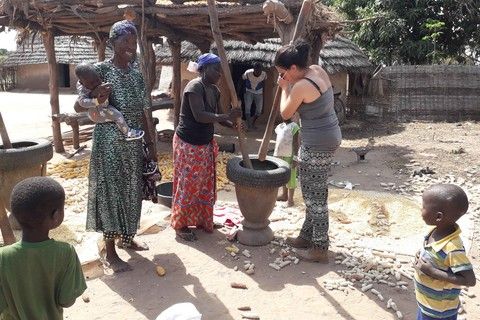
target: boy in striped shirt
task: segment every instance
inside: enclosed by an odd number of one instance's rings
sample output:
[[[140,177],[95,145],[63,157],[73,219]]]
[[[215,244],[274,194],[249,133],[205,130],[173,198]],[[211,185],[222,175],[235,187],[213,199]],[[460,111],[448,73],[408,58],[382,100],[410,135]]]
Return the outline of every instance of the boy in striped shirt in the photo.
[[[468,198],[464,191],[458,186],[451,184],[436,184],[424,191],[422,198],[423,202],[422,217],[426,224],[436,226],[426,237],[422,248],[417,255],[415,263],[415,283],[416,299],[419,307],[416,320],[427,320],[434,319],[453,320],[457,319],[461,286],[475,286],[476,280],[472,266],[466,254],[460,235],[461,230],[456,222],[468,209]]]

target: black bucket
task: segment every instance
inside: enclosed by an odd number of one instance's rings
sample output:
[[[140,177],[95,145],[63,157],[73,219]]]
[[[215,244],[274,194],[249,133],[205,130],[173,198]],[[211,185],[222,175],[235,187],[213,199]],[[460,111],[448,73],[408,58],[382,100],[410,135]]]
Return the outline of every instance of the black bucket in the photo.
[[[173,183],[171,182],[165,182],[161,183],[156,187],[158,196],[158,203],[159,203],[168,207],[171,208],[172,204],[172,191]]]

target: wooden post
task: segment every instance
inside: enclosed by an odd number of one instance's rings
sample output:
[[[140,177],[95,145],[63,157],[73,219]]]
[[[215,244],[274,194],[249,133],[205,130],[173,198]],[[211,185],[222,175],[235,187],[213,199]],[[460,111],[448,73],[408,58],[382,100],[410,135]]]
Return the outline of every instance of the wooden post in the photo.
[[[7,132],[6,127],[4,123],[3,118],[0,111],[0,135],[2,139],[3,149],[11,149],[12,147],[12,145]]]
[[[140,63],[141,69],[144,79],[144,83],[146,90],[147,99],[149,104],[148,108],[144,110],[144,128],[150,139],[153,143],[153,152],[156,156],[157,152],[157,145],[155,144],[156,138],[156,132],[155,128],[153,124],[153,118],[151,108],[151,94],[153,85],[152,82],[152,77],[155,79],[155,72],[152,76],[152,68],[151,67],[152,59],[150,56],[153,50],[151,50],[152,42],[146,39],[143,34],[141,34],[139,44],[141,57],[140,58]]]
[[[102,36],[101,39],[99,39],[95,38],[95,41],[97,52],[98,61],[101,62],[105,60],[106,56],[106,52],[107,38],[106,38]]]
[[[56,60],[55,51],[54,35],[52,30],[47,30],[49,31],[42,32],[42,36],[44,45],[46,51],[49,71],[49,84],[50,100],[51,110],[52,116],[60,114],[59,98],[58,75],[58,68]],[[60,121],[59,122],[58,117],[52,117],[52,121],[53,141],[55,152],[61,153],[65,152],[62,137]]]
[[[149,52],[148,57],[149,57],[149,61],[148,65],[149,69],[148,71],[150,75],[150,94],[154,89],[157,77],[156,66],[156,59],[154,47],[154,43],[152,41],[148,41],[148,48]]]
[[[221,34],[215,0],[207,0],[211,26],[212,34],[216,44],[219,56],[221,60],[221,64],[225,78],[227,82],[228,87],[230,94],[232,106],[234,108],[240,108],[241,106],[240,101],[238,100],[235,88],[228,63],[223,42],[222,34]],[[242,121],[240,117],[237,121],[237,132],[239,141],[239,145],[245,167],[253,169],[251,161],[249,158],[245,148],[245,137],[244,133],[242,129]]]
[[[181,42],[176,40],[168,39],[167,41],[169,45],[172,54],[173,60],[173,67],[172,74],[173,72],[172,85],[172,91],[174,99],[174,128],[175,130],[179,122],[179,118],[181,103]]]
[[[268,121],[262,141],[259,149],[258,156],[259,160],[263,161],[266,159],[268,148],[273,132],[273,128],[279,111],[279,107],[282,89],[279,87],[277,87],[274,100],[269,117]],[[290,42],[291,43],[299,37],[303,31],[307,22],[308,21],[313,10],[314,3],[313,0],[304,0],[300,11],[292,38]]]
[[[73,144],[74,149],[79,149],[80,147],[80,143],[79,126],[78,121],[77,119],[73,119],[71,123],[72,130],[72,134]]]

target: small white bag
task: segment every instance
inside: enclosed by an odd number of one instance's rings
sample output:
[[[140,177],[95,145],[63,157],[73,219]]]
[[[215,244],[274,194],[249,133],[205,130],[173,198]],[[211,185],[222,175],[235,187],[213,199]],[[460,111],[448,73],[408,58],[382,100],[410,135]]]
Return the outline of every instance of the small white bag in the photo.
[[[201,320],[202,316],[196,308],[192,303],[179,303],[173,305],[162,312],[155,320]]]

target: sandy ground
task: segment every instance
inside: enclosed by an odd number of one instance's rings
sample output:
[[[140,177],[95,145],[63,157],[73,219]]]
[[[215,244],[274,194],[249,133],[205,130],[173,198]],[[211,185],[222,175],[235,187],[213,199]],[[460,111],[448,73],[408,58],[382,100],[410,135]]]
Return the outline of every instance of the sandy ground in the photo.
[[[355,185],[354,192],[331,186],[330,193],[332,259],[328,265],[303,262],[292,264],[277,272],[267,265],[276,259],[283,248],[273,244],[262,247],[248,247],[235,243],[241,250],[248,249],[252,255],[249,259],[241,255],[232,258],[224,249],[232,243],[227,241],[223,229],[217,230],[212,234],[199,233],[199,241],[192,243],[178,242],[164,217],[169,213],[165,207],[148,203],[144,206],[144,221],[154,221],[165,230],[152,234],[138,237],[150,246],[150,250],[141,253],[121,251],[121,256],[130,262],[134,270],[123,274],[94,277],[88,281],[89,304],[79,299],[74,306],[65,310],[65,319],[154,319],[163,310],[173,304],[181,302],[192,302],[203,315],[203,319],[242,319],[242,313],[237,307],[248,306],[262,319],[340,319],[371,320],[398,319],[392,310],[386,308],[386,300],[393,298],[406,319],[415,319],[416,309],[412,283],[407,278],[407,290],[380,284],[373,286],[384,296],[385,302],[370,292],[363,293],[358,285],[331,289],[330,283],[343,281],[346,266],[335,262],[335,256],[371,252],[376,249],[396,253],[396,262],[408,269],[408,261],[420,246],[426,228],[421,221],[419,209],[419,193],[430,183],[450,181],[462,185],[469,194],[472,204],[469,214],[462,218],[463,237],[478,278],[480,273],[478,251],[478,233],[480,194],[479,138],[480,134],[480,122],[385,124],[350,120],[343,128],[344,141],[336,154],[331,176],[332,184],[348,181]],[[18,137],[46,137],[50,136],[48,96],[39,94],[0,93],[2,104],[1,110],[12,140]],[[286,235],[295,234],[301,225],[304,207],[298,189],[295,208],[286,209],[279,203],[271,216],[272,226],[279,241]],[[85,211],[76,212],[67,207],[66,225],[77,232],[76,237],[85,239],[82,228],[85,218]],[[479,299],[465,296],[463,319],[480,319]],[[366,155],[367,162],[357,162],[351,148],[365,145],[372,136],[376,147]],[[235,207],[235,194],[231,186],[219,193],[219,206]],[[248,150],[255,154],[262,131],[248,133]],[[159,112],[155,115],[161,119],[158,129],[171,128],[170,115],[166,112]],[[413,171],[428,167],[436,171],[433,175],[412,177]],[[255,264],[255,273],[249,276],[242,270],[246,259]],[[380,213],[387,215],[387,225],[379,225],[373,220]],[[246,283],[248,290],[230,288],[230,282]],[[74,96],[61,96],[66,108],[73,104]],[[166,275],[160,278],[154,270],[158,264],[166,269]],[[55,155],[52,164],[65,161],[64,155]],[[73,159],[81,159],[89,156],[89,148]],[[169,144],[160,144],[160,152],[169,152]],[[478,286],[468,291],[479,296],[480,290]],[[221,137],[227,141],[236,141],[231,137]],[[79,179],[79,188],[85,188]],[[28,107],[28,117],[24,110]],[[69,145],[67,152],[73,151]]]

